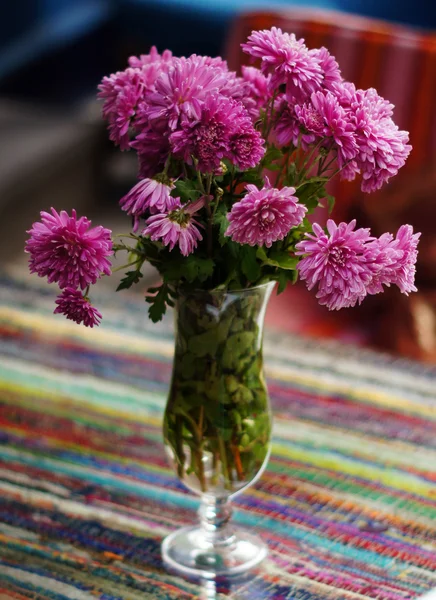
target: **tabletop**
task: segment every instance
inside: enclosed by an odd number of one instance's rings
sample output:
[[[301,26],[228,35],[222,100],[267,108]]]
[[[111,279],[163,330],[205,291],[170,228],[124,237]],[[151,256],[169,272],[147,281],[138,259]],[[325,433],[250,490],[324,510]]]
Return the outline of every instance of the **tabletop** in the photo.
[[[161,435],[161,422],[170,374],[173,348],[171,318],[155,326],[146,319],[146,306],[140,293],[110,294],[104,289],[95,299],[105,319],[99,329],[89,330],[52,314],[55,290],[32,278],[0,276],[0,598],[20,600],[123,600],[203,598],[329,600],[396,600],[416,598],[436,586],[436,369],[333,343],[320,343],[267,330],[265,342],[266,371],[275,419],[272,455],[262,479],[235,499],[235,521],[256,530],[268,544],[271,552],[259,570],[242,580],[211,582],[187,581],[167,571],[160,558],[160,542],[167,533],[196,519],[197,498],[183,488],[166,462]]]

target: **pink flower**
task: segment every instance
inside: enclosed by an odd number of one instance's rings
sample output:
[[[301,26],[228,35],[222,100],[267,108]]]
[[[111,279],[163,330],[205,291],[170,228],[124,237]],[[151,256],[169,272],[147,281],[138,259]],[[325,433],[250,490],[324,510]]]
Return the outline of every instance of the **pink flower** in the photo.
[[[300,147],[305,151],[316,139],[316,135],[308,130],[302,131],[301,123],[297,118],[295,112],[295,106],[292,105],[283,97],[278,100],[276,108],[276,121],[273,130],[273,135],[278,146],[287,146],[292,144],[295,147]]]
[[[175,186],[171,180],[164,176],[157,176],[154,179],[146,178],[135,185],[128,194],[121,198],[120,203],[121,208],[129,215],[135,217],[133,231],[136,232],[139,226],[139,218],[148,211],[152,213],[161,212],[166,212],[174,207],[174,199],[170,195]]]
[[[323,80],[322,84],[324,88],[331,91],[334,89],[334,85],[342,82],[342,77],[338,63],[325,47],[322,47],[318,49],[313,49],[308,52],[319,60],[323,76]]]
[[[193,56],[189,58],[174,59],[173,65],[167,73],[162,73],[156,82],[156,92],[151,94],[148,98],[148,108],[147,115],[152,128],[159,131],[175,130],[178,126],[182,117],[195,120],[201,117],[201,103],[209,96],[217,94],[226,81],[226,74],[222,67],[218,67],[207,64],[206,57]]]
[[[362,173],[363,178],[361,186],[363,192],[371,192],[381,188],[391,177],[397,174],[399,169],[404,165],[411,150],[408,133],[399,129],[392,120],[393,105],[378,95],[376,91],[372,88],[366,91],[358,90],[351,84],[344,82],[334,86],[336,96],[339,102],[346,112],[354,131],[354,137],[358,147],[358,151],[353,161],[342,173],[342,178],[350,180],[354,179],[356,173]]]
[[[71,320],[79,324],[83,324],[87,327],[99,326],[102,317],[101,313],[94,307],[90,303],[89,299],[83,297],[80,291],[67,286],[57,298],[55,302],[58,306],[54,311],[55,314],[61,314],[65,315],[67,319]]]
[[[367,294],[374,295],[384,291],[383,285],[389,287],[393,281],[394,275],[392,265],[396,264],[399,254],[392,245],[393,237],[391,233],[386,233],[381,236],[370,241],[366,244],[365,251],[365,260],[371,272],[371,276],[366,286]]]
[[[252,121],[243,106],[238,102],[218,95],[208,97],[201,108],[201,113],[198,121],[184,120],[181,129],[173,133],[170,137],[173,153],[190,164],[193,156],[198,162],[198,168],[204,172],[217,172],[220,166],[220,161],[225,158],[231,159],[234,164],[242,169],[246,169],[257,165],[261,159],[264,153],[263,141],[259,133],[254,128]]]
[[[41,222],[35,222],[29,232],[30,238],[26,243],[26,252],[30,254],[29,266],[32,273],[36,273],[41,277],[47,277],[49,283],[58,282],[60,288],[78,288],[85,289],[88,285],[93,284],[104,274],[111,275],[111,264],[108,258],[112,253],[111,231],[100,226],[90,229],[91,222],[85,217],[77,219],[75,209],[70,217],[64,210],[59,214],[52,208],[52,214],[41,212]]]
[[[104,101],[102,111],[104,119],[108,119],[110,115],[116,112],[116,103],[118,95],[124,88],[130,86],[132,81],[136,75],[136,70],[132,69],[127,69],[124,71],[120,71],[104,77],[100,85],[98,86],[99,92],[97,96]]]
[[[398,286],[401,292],[407,295],[411,292],[417,291],[414,280],[415,280],[416,264],[418,252],[417,247],[421,233],[413,233],[413,227],[410,225],[402,225],[398,231],[395,240],[391,234],[385,234],[368,245],[368,251],[373,263],[379,266],[379,270],[374,268],[375,272],[368,289],[368,293],[375,294],[382,291],[382,285],[387,285],[394,284]]]
[[[175,198],[175,204],[173,208],[166,213],[158,214],[149,217],[146,222],[146,227],[141,235],[145,236],[149,236],[152,241],[157,241],[161,240],[165,246],[169,246],[171,252],[177,243],[182,255],[187,256],[193,252],[197,246],[198,241],[203,239],[198,227],[203,227],[193,218],[198,210],[203,206],[204,201],[201,199],[194,204],[187,206],[182,206],[180,202],[180,198]]]
[[[225,234],[236,242],[252,246],[261,245],[271,246],[273,242],[283,239],[293,227],[300,225],[307,211],[306,207],[298,202],[298,198],[294,197],[295,189],[291,187],[284,187],[280,189],[272,188],[267,177],[265,177],[265,186],[260,190],[254,185],[249,184],[245,186],[249,193],[241,200],[233,205],[228,217],[230,224]]]
[[[141,68],[147,65],[155,63],[168,63],[172,61],[173,56],[171,50],[166,50],[162,53],[162,57],[158,52],[156,46],[152,46],[150,50],[149,54],[142,54],[139,58],[135,56],[131,56],[128,61],[130,67]]]
[[[244,170],[257,166],[265,153],[264,142],[260,134],[254,127],[251,119],[243,106],[240,104],[235,107],[235,117],[231,127],[230,140],[230,153],[229,158],[239,169]]]
[[[272,30],[253,31],[246,44],[242,44],[243,50],[252,56],[261,59],[261,69],[264,74],[271,74],[271,88],[277,88],[285,83],[288,98],[296,97],[302,99],[321,88],[323,77],[319,56],[310,53],[303,40],[297,40],[294,34],[283,33],[281,29],[272,26]]]
[[[193,156],[198,162],[198,169],[203,172],[215,172],[219,168],[221,159],[230,156],[230,133],[234,126],[233,122],[237,114],[237,103],[219,95],[208,97],[201,108],[198,121],[191,122],[186,119],[183,123],[182,128],[171,135],[170,140],[174,154],[190,164]]]
[[[361,134],[360,139],[360,145],[361,151],[358,158],[357,163],[362,173],[363,180],[361,187],[363,192],[372,192],[381,188],[389,179],[397,174],[399,170],[405,163],[409,155],[412,148],[408,143],[409,139],[408,133],[399,129],[391,119],[382,119],[376,124],[366,130],[371,129],[371,136],[373,144],[377,146],[372,152],[368,151],[369,147],[368,140],[361,137],[366,133]]]
[[[130,143],[130,147],[136,150],[138,154],[139,166],[139,178],[146,178],[152,177],[158,173],[163,169],[166,160],[170,151],[170,147],[168,139],[166,135],[154,131],[147,127]]]
[[[335,224],[331,219],[327,221],[328,236],[317,223],[313,224],[313,234],[306,234],[306,238],[296,245],[297,255],[303,256],[298,265],[300,277],[305,281],[309,290],[318,285],[317,297],[321,305],[325,305],[331,310],[337,310],[344,307],[351,307],[364,298],[367,292],[367,285],[370,281],[372,274],[365,257],[365,243],[371,239],[369,229],[354,230],[356,222]]]
[[[155,83],[158,77],[169,69],[173,61],[171,51],[165,51],[161,57],[154,46],[148,55],[143,55],[139,58],[133,56],[129,60],[129,67],[123,71],[118,72],[104,78],[99,86],[99,92],[98,97],[104,101],[103,108],[103,116],[109,124],[110,139],[124,150],[129,149],[130,130],[137,132],[148,126],[148,120],[146,113],[148,95],[155,91]]]
[[[129,131],[134,117],[136,113],[136,107],[142,95],[143,91],[142,85],[139,77],[135,77],[131,82],[131,84],[122,89],[119,93],[116,100],[114,111],[109,117],[109,137],[115,144],[119,145],[121,150],[125,150],[129,149],[129,144],[130,140]]]
[[[295,107],[295,114],[305,129],[319,137],[326,137],[330,146],[337,151],[338,162],[340,167],[355,157],[358,151],[358,146],[355,138],[353,125],[350,122],[346,111],[342,108],[337,99],[331,92],[323,92],[319,91],[311,95],[311,102],[303,105]]]
[[[242,66],[242,83],[243,94],[240,100],[244,105],[252,119],[258,119],[260,109],[265,107],[271,97],[270,81],[271,76],[265,76],[258,68],[247,66]]]
[[[411,225],[403,225],[400,228],[392,245],[399,252],[397,263],[392,266],[395,276],[393,283],[398,286],[402,293],[407,295],[413,291],[417,291],[414,283],[416,268],[416,264],[418,253],[417,246],[421,233],[413,234],[413,229]]]

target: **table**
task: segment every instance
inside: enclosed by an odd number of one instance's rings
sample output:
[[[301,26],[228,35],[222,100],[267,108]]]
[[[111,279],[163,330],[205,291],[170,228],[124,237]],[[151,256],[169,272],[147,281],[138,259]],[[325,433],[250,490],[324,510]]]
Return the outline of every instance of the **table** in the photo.
[[[160,539],[182,524],[195,521],[196,498],[183,489],[166,463],[161,438],[161,420],[171,367],[172,344],[171,317],[157,327],[147,321],[144,299],[135,293],[108,294],[104,289],[95,299],[105,318],[100,329],[87,330],[52,314],[54,290],[34,278],[0,276],[0,597],[18,600],[114,600],[214,598],[296,600],[364,599],[395,600],[414,598],[436,586],[436,370],[345,346],[267,333],[265,345],[266,366],[275,418],[273,453],[268,468],[259,482],[235,500],[237,522],[255,528],[269,544],[270,555],[259,571],[242,581],[212,583],[187,581],[167,571],[160,560]]]

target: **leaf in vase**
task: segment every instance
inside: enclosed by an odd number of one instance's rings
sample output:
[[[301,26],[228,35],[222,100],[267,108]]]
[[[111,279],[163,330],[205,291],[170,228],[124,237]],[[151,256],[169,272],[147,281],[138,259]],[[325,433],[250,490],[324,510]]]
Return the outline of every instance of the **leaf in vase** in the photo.
[[[188,349],[194,356],[199,357],[203,357],[207,355],[214,357],[217,347],[218,341],[214,330],[210,330],[190,337],[188,343]]]

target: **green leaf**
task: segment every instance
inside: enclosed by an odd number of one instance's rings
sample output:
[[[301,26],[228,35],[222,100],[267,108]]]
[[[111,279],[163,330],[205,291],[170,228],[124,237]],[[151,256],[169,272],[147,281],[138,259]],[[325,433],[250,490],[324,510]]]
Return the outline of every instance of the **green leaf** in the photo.
[[[296,282],[298,278],[298,270],[289,271],[291,270],[280,270],[277,276],[278,286],[277,293],[278,295],[285,291],[286,287],[287,287],[288,283],[293,283],[292,284]]]
[[[274,265],[286,270],[294,270],[299,262],[299,258],[293,257],[287,252],[282,252],[274,251],[270,253],[269,259]]]
[[[324,177],[321,176],[317,177],[311,177],[311,178],[304,181],[299,185],[296,187],[297,192],[301,189],[307,186],[312,186],[317,185],[320,183],[326,183],[329,179],[328,177]]]
[[[130,271],[126,273],[124,279],[123,277],[119,284],[116,291],[119,291],[123,289],[128,289],[134,284],[138,283],[139,281],[143,276],[143,275],[140,270],[136,270],[134,271]]]
[[[328,206],[328,211],[330,215],[334,207],[335,201],[335,197],[329,194],[326,194],[325,196],[327,200]]]
[[[214,219],[214,224],[219,227],[219,235],[218,237],[220,245],[223,246],[229,241],[229,238],[225,237],[225,233],[229,225],[227,217],[227,209],[224,203],[219,205],[215,214]]]
[[[174,183],[175,187],[170,194],[174,197],[180,197],[182,204],[192,201],[196,200],[200,197],[202,192],[197,189],[195,181],[187,180],[182,180],[180,179]]]
[[[244,245],[241,249],[242,260],[241,263],[241,268],[243,273],[247,278],[249,282],[254,282],[260,277],[261,273],[261,266],[258,262],[256,256],[256,248],[250,246]]]
[[[259,175],[259,173],[257,169],[256,170],[252,170],[244,172],[243,177],[243,182],[253,184],[260,188],[263,186],[263,180]]]
[[[299,261],[297,257],[292,257],[288,252],[282,251],[270,251],[268,255],[266,251],[263,247],[258,247],[256,254],[258,259],[261,260],[264,264],[280,268],[286,270],[294,270]]]
[[[261,246],[257,248],[256,254],[257,258],[264,262],[268,260],[268,257],[264,248],[264,247]]]
[[[294,163],[292,163],[288,165],[285,179],[284,180],[284,185],[290,186],[294,187],[295,183],[297,180],[297,165]]]
[[[165,283],[158,288],[149,288],[151,289],[147,291],[154,291],[157,289],[157,293],[145,297],[146,302],[150,304],[148,312],[150,317],[153,322],[157,322],[161,320],[166,311],[167,304],[173,305],[169,295],[169,290],[168,285]]]
[[[162,272],[166,280],[171,281],[177,281],[184,279],[190,283],[192,283],[197,280],[200,282],[204,282],[213,274],[214,268],[214,261],[209,258],[203,258],[194,254],[192,254],[187,257],[183,257],[175,258],[163,266]]]
[[[326,196],[325,188],[325,184],[328,179],[324,177],[314,177],[299,185],[296,189],[296,194],[299,201],[307,207],[309,212],[312,212],[320,203],[320,199]]]
[[[195,356],[200,358],[208,355],[212,357],[215,355],[218,342],[215,330],[209,330],[211,331],[206,331],[200,334],[191,336],[188,341],[188,350]]]
[[[271,145],[268,149],[264,156],[262,160],[262,164],[265,168],[269,168],[269,165],[275,161],[280,159],[284,156],[282,150],[278,148],[273,145]]]

